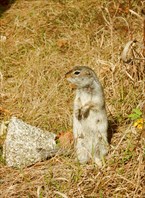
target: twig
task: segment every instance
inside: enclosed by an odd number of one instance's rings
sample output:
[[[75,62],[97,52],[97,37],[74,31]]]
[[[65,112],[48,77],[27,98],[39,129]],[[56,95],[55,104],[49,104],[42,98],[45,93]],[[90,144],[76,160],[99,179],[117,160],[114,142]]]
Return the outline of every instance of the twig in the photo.
[[[130,62],[131,60],[132,59],[127,59],[127,55],[130,48],[136,41],[132,40],[128,42],[127,42],[125,46],[121,55],[121,59],[126,63]]]
[[[128,10],[134,15],[141,19],[143,18],[139,15],[139,14],[134,11],[130,9]]]

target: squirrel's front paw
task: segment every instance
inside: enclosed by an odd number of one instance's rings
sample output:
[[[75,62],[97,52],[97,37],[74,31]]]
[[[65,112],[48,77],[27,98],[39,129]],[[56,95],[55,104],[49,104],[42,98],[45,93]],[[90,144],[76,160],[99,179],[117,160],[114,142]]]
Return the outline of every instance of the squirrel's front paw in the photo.
[[[75,111],[75,117],[79,120],[86,119],[89,115],[89,113],[90,109],[84,106],[84,107],[81,108]]]
[[[89,113],[90,109],[85,107],[84,106],[81,110],[82,118],[85,119],[89,116]]]
[[[79,109],[75,111],[75,117],[79,120],[83,119],[82,118],[82,116],[81,109]]]

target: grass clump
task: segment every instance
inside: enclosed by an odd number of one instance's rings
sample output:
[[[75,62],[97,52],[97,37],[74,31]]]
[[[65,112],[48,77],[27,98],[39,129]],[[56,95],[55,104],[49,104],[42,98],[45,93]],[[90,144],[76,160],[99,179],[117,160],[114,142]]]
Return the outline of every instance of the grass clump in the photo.
[[[31,124],[56,133],[72,130],[72,114],[73,92],[65,80],[64,76],[67,71],[76,65],[87,65],[94,69],[102,82],[105,92],[108,115],[111,124],[110,129],[111,133],[115,132],[111,141],[110,150],[106,160],[106,164],[101,171],[94,164],[80,165],[74,160],[74,156],[56,156],[48,161],[39,163],[23,170],[17,170],[7,167],[2,163],[0,163],[0,197],[103,197],[107,198],[112,197],[130,197],[139,198],[144,196],[143,192],[144,172],[144,140],[142,131],[134,127],[132,122],[128,117],[131,113],[133,109],[139,109],[144,115],[143,108],[145,98],[144,94],[145,80],[141,70],[134,70],[145,64],[144,60],[138,61],[134,60],[132,64],[124,63],[120,60],[122,51],[124,46],[129,40],[136,39],[142,43],[143,25],[141,18],[133,14],[130,10],[132,10],[140,16],[143,1],[99,1],[95,0],[87,1],[73,1],[62,0],[40,1],[26,1],[19,0],[12,4],[11,8],[4,13],[1,18],[1,37],[0,41],[1,49],[0,54],[1,58],[0,63],[0,86],[1,90],[0,97],[0,121],[7,121],[12,114]]]

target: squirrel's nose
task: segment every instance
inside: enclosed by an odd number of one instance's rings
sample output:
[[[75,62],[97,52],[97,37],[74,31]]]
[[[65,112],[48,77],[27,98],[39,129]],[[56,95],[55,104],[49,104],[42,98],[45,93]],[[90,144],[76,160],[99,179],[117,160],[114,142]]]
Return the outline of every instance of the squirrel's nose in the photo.
[[[71,77],[71,71],[70,71],[65,74],[65,78],[67,78]]]

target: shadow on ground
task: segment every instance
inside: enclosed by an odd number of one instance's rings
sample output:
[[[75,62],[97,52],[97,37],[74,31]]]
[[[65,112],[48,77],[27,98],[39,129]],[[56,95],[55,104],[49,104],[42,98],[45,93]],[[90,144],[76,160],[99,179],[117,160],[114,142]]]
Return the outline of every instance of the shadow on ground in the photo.
[[[108,123],[109,124],[108,129],[108,141],[110,145],[113,135],[117,132],[118,125],[119,125],[118,121],[115,120],[111,121],[113,120],[109,120]]]
[[[1,17],[3,13],[11,7],[11,5],[16,1],[14,0],[0,0],[0,17]]]

